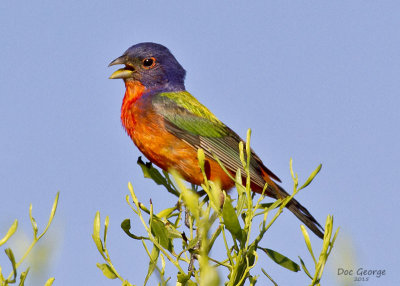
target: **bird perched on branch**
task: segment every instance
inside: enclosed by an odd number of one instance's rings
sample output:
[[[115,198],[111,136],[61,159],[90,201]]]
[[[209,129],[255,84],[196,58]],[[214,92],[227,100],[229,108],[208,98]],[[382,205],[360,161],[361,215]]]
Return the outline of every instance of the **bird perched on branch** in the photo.
[[[210,180],[219,182],[224,190],[229,190],[236,184],[225,172],[213,156],[217,156],[227,170],[233,174],[239,169],[245,174],[240,158],[238,144],[243,140],[232,130],[221,121],[185,89],[184,81],[186,72],[169,50],[160,44],[152,43],[140,43],[131,47],[121,56],[111,62],[108,66],[119,65],[125,65],[110,75],[110,79],[124,79],[126,90],[121,109],[121,117],[122,123],[128,134],[140,151],[154,164],[166,171],[174,169],[186,180],[194,184],[199,185],[203,183],[203,176],[198,163],[197,152],[199,148],[203,149],[206,156],[205,163],[206,176]],[[275,182],[281,182],[279,178],[265,166],[259,157],[252,150],[250,162],[251,187],[254,192],[261,193],[266,182],[268,184],[265,194],[275,199],[288,197],[288,193]],[[319,237],[323,238],[323,229],[313,216],[297,200],[293,199],[285,206],[292,212],[310,229]]]

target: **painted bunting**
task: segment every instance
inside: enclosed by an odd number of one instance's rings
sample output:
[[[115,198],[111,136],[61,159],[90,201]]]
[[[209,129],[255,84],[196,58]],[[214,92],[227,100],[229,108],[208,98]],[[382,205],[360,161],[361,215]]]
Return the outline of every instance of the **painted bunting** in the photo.
[[[149,42],[137,44],[131,47],[121,56],[111,62],[108,66],[119,65],[125,65],[110,75],[110,79],[123,79],[126,89],[121,109],[121,117],[122,123],[127,133],[141,152],[154,164],[166,171],[174,169],[187,181],[197,185],[202,184],[204,179],[199,166],[197,154],[199,148],[203,149],[206,156],[205,163],[205,171],[208,179],[219,182],[224,190],[228,191],[235,185],[233,181],[213,157],[217,156],[227,170],[233,174],[239,169],[245,174],[239,155],[239,142],[243,141],[238,135],[221,121],[185,89],[184,81],[186,72],[167,48],[159,44]],[[261,193],[266,182],[268,184],[265,194],[275,199],[288,197],[288,193],[275,182],[281,182],[279,178],[265,166],[259,157],[251,150],[250,168],[251,186],[253,191]],[[313,216],[297,200],[293,199],[285,206],[319,237],[323,238],[323,229]]]

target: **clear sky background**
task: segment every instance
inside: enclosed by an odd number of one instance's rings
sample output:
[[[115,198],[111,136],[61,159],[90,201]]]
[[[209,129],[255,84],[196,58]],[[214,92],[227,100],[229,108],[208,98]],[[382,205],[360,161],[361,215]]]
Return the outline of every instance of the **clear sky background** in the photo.
[[[174,203],[175,198],[149,180],[144,179],[136,161],[140,153],[122,129],[119,116],[124,87],[121,80],[107,80],[115,68],[107,68],[108,63],[120,55],[131,45],[145,41],[158,42],[168,47],[187,71],[186,88],[228,125],[242,136],[252,127],[252,146],[268,167],[282,179],[284,188],[292,188],[288,160],[293,157],[295,169],[303,180],[320,163],[324,164],[321,173],[309,188],[299,193],[298,198],[322,224],[330,213],[341,230],[337,245],[326,269],[322,285],[338,285],[337,267],[386,269],[386,275],[357,285],[400,285],[399,226],[398,222],[400,159],[399,145],[400,5],[398,1],[200,1],[100,1],[3,1],[0,5],[0,234],[4,234],[15,217],[20,221],[19,237],[31,234],[28,212],[29,203],[33,203],[34,216],[43,230],[56,192],[61,192],[56,218],[44,243],[52,246],[52,255],[44,276],[30,277],[30,285],[41,285],[50,275],[56,278],[55,285],[121,285],[118,281],[107,280],[96,267],[101,258],[91,239],[93,217],[97,210],[110,217],[108,246],[117,269],[132,283],[142,284],[148,261],[140,243],[127,237],[120,228],[121,220],[133,216],[124,199],[128,192],[127,183],[131,181],[141,201],[145,203],[152,199],[155,209],[160,210]],[[264,240],[263,245],[281,252],[296,260],[299,254],[311,265],[297,219],[286,210]],[[259,262],[280,285],[306,285],[309,281],[305,273],[290,273],[260,254]],[[6,273],[10,271],[6,257],[2,251],[0,263]],[[342,258],[351,253],[355,259],[346,266]],[[320,240],[313,236],[311,241],[319,250]],[[260,285],[268,285],[266,278],[260,278]]]

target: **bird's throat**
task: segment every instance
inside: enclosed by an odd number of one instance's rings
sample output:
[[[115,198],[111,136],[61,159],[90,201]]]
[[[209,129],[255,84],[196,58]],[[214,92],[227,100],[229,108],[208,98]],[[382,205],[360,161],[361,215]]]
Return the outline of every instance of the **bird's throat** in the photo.
[[[142,96],[146,88],[138,81],[125,81],[126,90],[125,94],[121,108],[121,120],[123,125],[130,136],[132,137],[132,133],[134,129],[135,121],[134,110],[133,106],[138,99]]]
[[[146,89],[144,85],[137,81],[125,81],[126,90],[124,98],[123,103],[131,103],[135,101],[142,96],[142,95],[145,90]]]

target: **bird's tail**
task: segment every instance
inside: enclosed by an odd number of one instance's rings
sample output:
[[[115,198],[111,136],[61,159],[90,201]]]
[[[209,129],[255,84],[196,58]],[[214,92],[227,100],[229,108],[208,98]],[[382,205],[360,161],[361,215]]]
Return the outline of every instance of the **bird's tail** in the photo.
[[[298,201],[293,198],[291,200],[286,206],[297,218],[301,221],[316,235],[320,238],[323,239],[324,235],[324,230],[323,228],[310,213],[306,208],[301,205]]]
[[[298,219],[302,222],[316,235],[323,240],[324,234],[324,229],[304,206],[301,205],[296,199],[292,198],[286,206]],[[280,198],[282,199],[288,197],[289,195],[283,188],[273,182],[269,176],[263,172],[263,178],[264,178],[268,184],[267,195],[268,195],[276,199]]]

